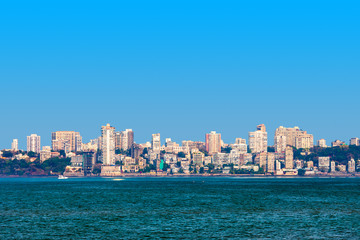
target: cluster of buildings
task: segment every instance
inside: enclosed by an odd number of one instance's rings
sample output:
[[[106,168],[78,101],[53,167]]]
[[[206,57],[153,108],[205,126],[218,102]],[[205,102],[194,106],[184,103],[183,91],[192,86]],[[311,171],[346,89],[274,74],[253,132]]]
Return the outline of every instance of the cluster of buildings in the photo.
[[[182,141],[181,145],[171,140],[171,138],[166,138],[164,144],[161,143],[160,133],[152,134],[151,142],[139,144],[134,142],[134,133],[131,128],[123,131],[116,131],[115,127],[108,124],[101,127],[101,135],[97,138],[91,140],[87,143],[83,143],[80,133],[73,131],[56,131],[51,134],[51,146],[41,146],[41,137],[33,133],[27,137],[27,152],[36,153],[42,162],[50,158],[65,156],[71,158],[71,164],[67,166],[64,174],[70,176],[85,176],[89,175],[116,176],[128,173],[135,174],[151,174],[155,175],[178,174],[208,174],[251,173],[278,175],[299,175],[301,170],[303,174],[356,172],[359,162],[351,158],[346,165],[339,164],[328,156],[319,157],[317,162],[297,159],[294,155],[294,149],[308,149],[301,154],[308,154],[309,149],[314,148],[314,140],[313,135],[306,132],[297,127],[289,128],[281,126],[275,130],[274,146],[268,146],[268,134],[264,124],[258,125],[255,131],[249,132],[248,140],[241,138],[236,138],[234,143],[227,144],[222,141],[221,134],[213,131],[205,135],[205,141]],[[360,141],[357,137],[350,140],[350,145],[360,146]],[[14,152],[18,151],[18,140],[14,139],[11,145]],[[325,148],[327,145],[324,139],[317,140],[317,146]],[[337,140],[331,143],[332,147],[345,145],[343,141]]]

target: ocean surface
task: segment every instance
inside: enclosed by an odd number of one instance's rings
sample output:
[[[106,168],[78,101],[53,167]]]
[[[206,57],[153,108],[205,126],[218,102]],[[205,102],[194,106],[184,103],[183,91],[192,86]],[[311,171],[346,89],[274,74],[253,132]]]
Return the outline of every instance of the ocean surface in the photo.
[[[162,238],[183,239],[352,239],[360,239],[360,178],[289,178],[285,179],[271,178],[251,178],[199,177],[197,178],[127,178],[123,180],[108,178],[85,178],[61,180],[54,178],[0,178],[0,239],[158,239]]]

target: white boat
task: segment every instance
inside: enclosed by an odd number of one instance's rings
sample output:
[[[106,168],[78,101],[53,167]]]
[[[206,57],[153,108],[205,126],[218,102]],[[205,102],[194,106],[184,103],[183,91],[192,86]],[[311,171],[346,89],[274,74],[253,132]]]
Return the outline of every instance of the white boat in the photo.
[[[61,175],[59,175],[58,178],[59,179],[63,180],[64,179],[68,179],[68,177]]]

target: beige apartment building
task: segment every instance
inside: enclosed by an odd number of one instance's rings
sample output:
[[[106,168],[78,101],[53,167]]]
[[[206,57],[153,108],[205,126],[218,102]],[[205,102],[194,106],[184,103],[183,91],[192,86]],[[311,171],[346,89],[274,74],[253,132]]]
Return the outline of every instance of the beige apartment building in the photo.
[[[280,127],[276,129],[275,135],[274,139],[275,149],[278,152],[285,152],[286,146],[291,146],[297,148],[312,148],[314,145],[313,135],[311,134],[306,133],[308,132],[302,130],[298,127],[290,128],[285,128],[287,127],[280,126]]]
[[[52,133],[52,148],[54,151],[58,151],[63,150],[66,152],[74,152],[81,151],[82,145],[82,137],[81,137],[79,132],[71,131],[57,131]]]
[[[252,153],[256,153],[267,152],[268,140],[267,135],[266,128],[264,124],[261,124],[257,126],[257,130],[254,132],[249,132],[249,147]]]

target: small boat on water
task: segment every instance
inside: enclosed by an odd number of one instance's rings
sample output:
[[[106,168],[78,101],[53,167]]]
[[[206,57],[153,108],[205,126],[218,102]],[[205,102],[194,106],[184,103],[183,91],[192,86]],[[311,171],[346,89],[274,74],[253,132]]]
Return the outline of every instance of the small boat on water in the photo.
[[[60,176],[59,174],[58,179],[65,180],[63,179],[68,179],[68,177],[61,175]]]

